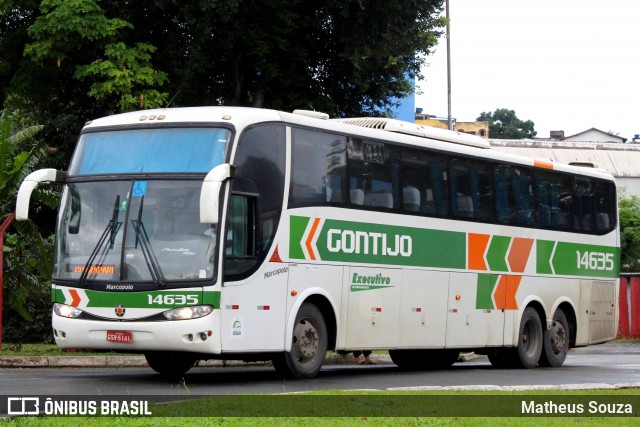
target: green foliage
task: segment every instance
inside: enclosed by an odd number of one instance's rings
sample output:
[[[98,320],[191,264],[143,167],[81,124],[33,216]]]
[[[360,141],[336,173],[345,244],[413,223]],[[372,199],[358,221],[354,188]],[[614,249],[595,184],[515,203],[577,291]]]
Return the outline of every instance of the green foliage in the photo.
[[[81,79],[91,77],[103,79],[103,81],[93,83],[89,95],[99,100],[105,100],[115,95],[120,98],[119,107],[121,111],[133,110],[137,107],[157,108],[165,105],[169,94],[160,92],[152,87],[161,86],[167,79],[166,73],[154,70],[150,62],[152,53],[157,49],[153,46],[145,43],[139,43],[133,48],[127,47],[123,42],[107,45],[105,51],[106,60],[97,60],[89,65],[79,67],[74,75]]]
[[[636,196],[628,196],[622,191],[619,200],[619,215],[621,248],[621,270],[624,272],[640,272],[640,198]]]
[[[39,230],[33,222],[15,223],[4,236],[3,255],[4,260],[3,289],[3,333],[5,341],[22,342],[50,339],[49,314],[50,289],[49,284],[52,272],[53,236],[43,238]],[[30,126],[17,130],[20,119],[19,114],[3,111],[0,120],[0,204],[1,210],[0,221],[4,221],[9,214],[15,210],[15,198],[20,184],[24,179],[47,154],[43,142],[33,142],[34,136],[41,130],[42,126]],[[55,208],[58,202],[57,194],[52,189],[43,189],[35,192],[33,197],[42,203],[35,205],[35,210],[43,209],[43,204]]]
[[[488,112],[482,112],[476,121],[489,121],[489,137],[496,139],[517,139],[532,138],[538,133],[534,130],[535,124],[530,120],[525,121],[518,119],[514,110],[504,109],[496,109],[494,113]]]
[[[14,211],[15,201],[15,196],[20,185],[28,173],[32,171],[34,165],[46,155],[43,143],[37,143],[27,151],[22,149],[42,128],[42,126],[30,126],[21,130],[15,130],[15,115],[4,111],[0,114],[0,210],[2,214],[2,220],[10,212]]]
[[[109,38],[116,35],[118,31],[124,28],[131,28],[131,24],[121,19],[108,19],[95,0],[43,0],[40,5],[41,14],[27,30],[34,41],[26,46],[24,54],[38,60],[46,58],[55,59],[58,67],[65,58],[85,45]]]

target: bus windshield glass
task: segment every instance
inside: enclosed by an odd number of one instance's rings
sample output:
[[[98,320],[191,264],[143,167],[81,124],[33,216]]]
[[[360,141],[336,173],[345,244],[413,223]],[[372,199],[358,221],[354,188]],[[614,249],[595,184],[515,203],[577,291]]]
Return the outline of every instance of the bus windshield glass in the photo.
[[[120,173],[206,173],[224,161],[225,152],[231,135],[230,130],[217,128],[142,128],[93,132],[81,135],[76,152],[69,168],[69,175],[115,174]]]
[[[171,281],[187,281],[212,278],[214,274],[215,228],[199,222],[199,200],[201,180],[165,180],[129,180],[69,183],[63,197],[57,242],[55,273],[57,279],[79,281],[82,286],[86,281],[135,282],[152,282],[160,286]]]

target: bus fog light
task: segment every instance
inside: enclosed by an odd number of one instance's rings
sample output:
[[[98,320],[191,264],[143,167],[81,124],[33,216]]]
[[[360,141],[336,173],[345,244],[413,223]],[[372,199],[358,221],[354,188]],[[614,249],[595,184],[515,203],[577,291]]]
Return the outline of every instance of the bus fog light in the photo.
[[[210,314],[213,310],[212,306],[204,305],[206,306],[201,306],[183,307],[176,309],[170,310],[163,313],[164,317],[169,320],[183,320],[200,318]]]
[[[82,314],[82,310],[65,304],[54,303],[53,308],[54,312],[59,316],[69,318],[77,318]]]
[[[205,340],[209,337],[206,336],[208,335],[203,332],[199,333],[201,341],[207,341]]]

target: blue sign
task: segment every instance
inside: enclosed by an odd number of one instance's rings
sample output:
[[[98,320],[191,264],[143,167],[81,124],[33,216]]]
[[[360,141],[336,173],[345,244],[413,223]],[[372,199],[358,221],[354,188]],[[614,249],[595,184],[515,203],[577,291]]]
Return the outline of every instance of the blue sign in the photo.
[[[145,181],[135,181],[133,186],[132,197],[141,197],[145,195],[146,193],[147,182]]]

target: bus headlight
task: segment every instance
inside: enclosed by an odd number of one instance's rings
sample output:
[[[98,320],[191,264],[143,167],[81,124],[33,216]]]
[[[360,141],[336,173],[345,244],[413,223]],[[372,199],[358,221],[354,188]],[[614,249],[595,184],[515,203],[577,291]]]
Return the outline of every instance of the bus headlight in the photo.
[[[203,317],[209,314],[213,311],[213,307],[208,305],[201,306],[197,306],[183,307],[176,309],[170,310],[162,313],[166,319],[171,320],[181,320],[194,319],[198,318]]]
[[[54,303],[53,307],[53,311],[59,316],[69,318],[76,318],[80,316],[83,312],[83,311],[77,308],[66,304]]]

